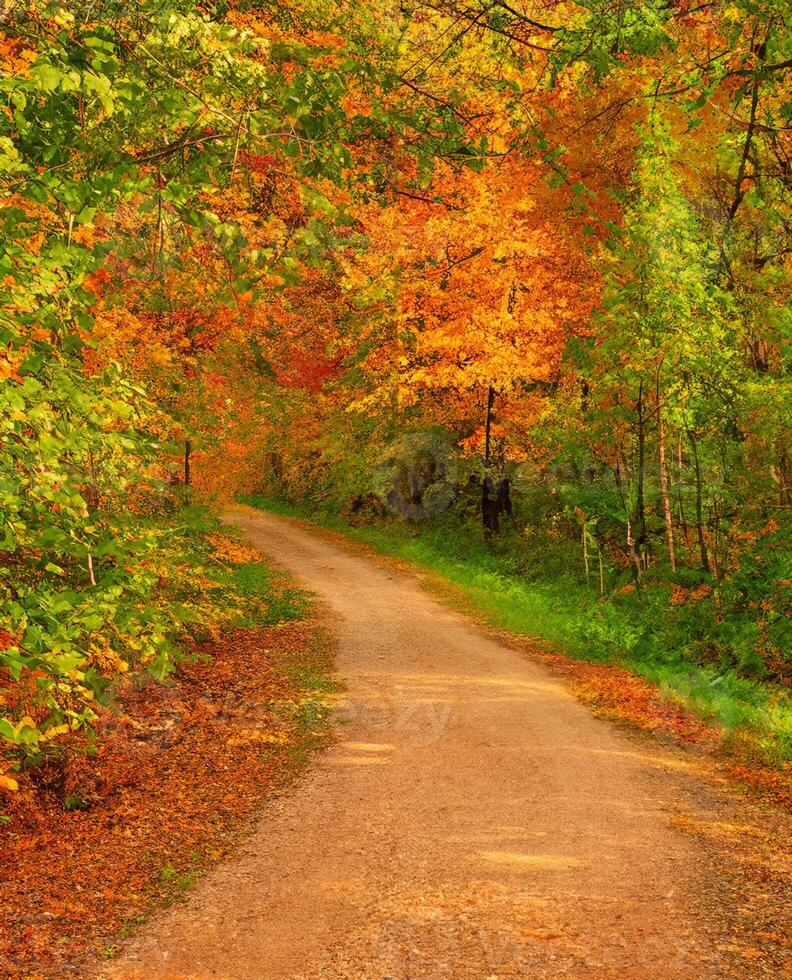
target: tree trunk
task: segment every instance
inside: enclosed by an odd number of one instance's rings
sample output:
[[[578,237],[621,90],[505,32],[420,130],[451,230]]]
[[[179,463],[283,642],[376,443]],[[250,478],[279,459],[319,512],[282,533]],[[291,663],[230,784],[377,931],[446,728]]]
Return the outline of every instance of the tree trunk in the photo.
[[[700,464],[697,445],[697,440],[692,430],[688,430],[688,436],[693,453],[696,487],[695,507],[697,532],[701,564],[703,570],[709,573],[711,569],[704,536],[703,525],[702,486]]]
[[[640,585],[642,573],[642,569],[640,557],[636,551],[634,538],[632,532],[631,516],[627,511],[627,503],[625,499],[623,483],[621,471],[620,459],[617,455],[616,465],[613,469],[616,485],[619,493],[620,499],[627,515],[626,528],[626,539],[628,548],[636,573],[636,581]]]
[[[722,575],[719,558],[720,542],[720,516],[718,506],[718,498],[714,495],[712,510],[712,547],[711,549],[713,572],[717,580],[721,580]]]
[[[590,588],[590,572],[588,548],[587,533],[587,526],[584,520],[582,534],[582,545],[583,557],[587,586],[587,588]]]
[[[627,523],[627,543],[632,562],[635,568],[636,582],[640,585],[643,570],[642,567],[640,552],[636,547],[636,542],[632,532],[632,526],[630,520]]]
[[[637,408],[638,418],[638,465],[636,495],[635,520],[637,532],[635,544],[639,562],[644,553],[647,539],[646,526],[644,494],[645,466],[645,441],[646,443],[643,393],[643,379],[640,380],[639,385]],[[644,565],[647,558],[644,557]]]
[[[486,416],[485,423],[485,467],[489,467],[491,450],[491,425],[494,401],[495,397],[495,392],[493,387],[489,386],[488,390]]]
[[[790,486],[790,472],[792,469],[786,447],[782,443],[778,449],[778,461],[776,466],[774,466],[772,471],[778,485],[779,501],[779,506],[784,509],[789,508],[792,504],[792,489]]]
[[[686,550],[689,550],[689,530],[686,517],[682,492],[684,467],[683,462],[682,441],[682,435],[680,432],[677,442],[677,491],[678,513],[681,531]]]
[[[598,549],[599,575],[599,588],[600,598],[604,600],[605,594],[604,565],[602,555],[602,546],[600,545]]]
[[[659,368],[658,371],[656,388],[657,404],[657,430],[661,493],[670,564],[672,571],[676,572],[676,563],[673,520],[669,489],[669,481],[666,457],[665,435],[662,414],[659,375]]]
[[[493,513],[494,504],[494,485],[489,472],[491,449],[491,425],[495,395],[494,387],[490,385],[488,389],[485,423],[485,438],[484,477],[482,481],[482,495],[481,504],[482,522],[486,531],[498,530],[498,523],[497,514]]]

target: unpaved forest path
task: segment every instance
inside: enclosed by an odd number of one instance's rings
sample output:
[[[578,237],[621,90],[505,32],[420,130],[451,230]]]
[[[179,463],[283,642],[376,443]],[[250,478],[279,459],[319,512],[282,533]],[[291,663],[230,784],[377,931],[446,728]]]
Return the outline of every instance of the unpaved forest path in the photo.
[[[241,507],[230,516],[251,543],[275,559],[321,597],[336,616],[339,668],[347,687],[342,703],[339,740],[291,792],[267,807],[241,852],[211,872],[181,905],[156,916],[105,976],[128,978],[446,978],[706,978],[738,975],[717,933],[721,914],[718,876],[692,835],[673,827],[673,814],[715,806],[709,790],[672,754],[650,746],[591,716],[546,669],[476,630],[465,618],[424,593],[415,578],[342,549],[295,523]],[[743,960],[742,977],[768,975]]]

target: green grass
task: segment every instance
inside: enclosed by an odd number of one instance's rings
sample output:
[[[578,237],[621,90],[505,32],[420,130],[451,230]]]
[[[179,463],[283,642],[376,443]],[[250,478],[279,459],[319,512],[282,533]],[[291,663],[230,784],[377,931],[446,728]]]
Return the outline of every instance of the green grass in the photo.
[[[704,608],[669,609],[666,591],[647,589],[643,595],[615,596],[604,602],[573,575],[561,573],[553,555],[522,561],[514,548],[531,548],[527,541],[489,545],[481,535],[440,522],[415,528],[398,521],[352,527],[336,514],[300,507],[257,495],[244,502],[279,514],[305,519],[364,544],[385,555],[406,561],[434,573],[455,587],[462,600],[476,609],[490,625],[547,642],[553,649],[580,660],[617,664],[656,685],[667,695],[680,700],[698,716],[725,729],[728,740],[759,762],[781,767],[792,759],[792,705],[788,693],[777,684],[740,675],[734,667],[695,662],[695,651],[712,640]],[[542,577],[544,568],[552,569],[548,577]]]
[[[298,589],[283,586],[281,582],[282,576],[273,573],[264,565],[253,562],[235,567],[229,574],[230,582],[236,593],[246,600],[260,603],[260,611],[254,615],[249,613],[240,617],[238,625],[245,627],[275,625],[282,622],[305,619],[308,614],[310,603],[308,596]]]
[[[309,641],[300,652],[279,663],[298,695],[295,699],[278,703],[274,706],[276,714],[296,731],[296,742],[287,748],[289,776],[296,775],[310,759],[313,753],[324,746],[331,736],[330,719],[332,704],[332,697],[342,689],[335,674],[335,650],[332,635],[323,629],[317,629]]]
[[[201,871],[199,854],[194,853],[190,855],[191,865],[179,869],[170,864],[164,865],[159,871],[159,886],[163,903],[166,907],[178,901],[184,901],[187,892],[195,882]]]

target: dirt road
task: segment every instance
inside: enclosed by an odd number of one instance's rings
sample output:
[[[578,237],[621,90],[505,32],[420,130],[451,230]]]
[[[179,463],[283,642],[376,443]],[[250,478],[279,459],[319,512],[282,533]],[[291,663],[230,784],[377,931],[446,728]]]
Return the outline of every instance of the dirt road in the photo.
[[[693,837],[674,827],[673,816],[682,809],[707,810],[709,796],[677,756],[650,747],[589,714],[546,669],[480,633],[461,616],[427,595],[413,577],[359,557],[286,520],[241,508],[232,516],[250,542],[279,562],[322,598],[336,616],[340,671],[345,682],[339,741],[293,791],[267,808],[242,851],[206,877],[182,905],[158,916],[105,975],[117,978],[434,978],[705,978],[737,975],[718,933],[720,882]],[[745,964],[742,977],[765,975]]]

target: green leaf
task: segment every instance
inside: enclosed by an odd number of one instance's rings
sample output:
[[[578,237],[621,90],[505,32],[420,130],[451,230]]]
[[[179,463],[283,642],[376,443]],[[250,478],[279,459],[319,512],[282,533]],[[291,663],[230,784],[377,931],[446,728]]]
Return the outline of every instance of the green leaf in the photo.
[[[35,64],[31,70],[31,75],[38,83],[38,87],[44,91],[51,92],[55,91],[61,83],[63,77],[63,73],[48,62],[40,62]]]

